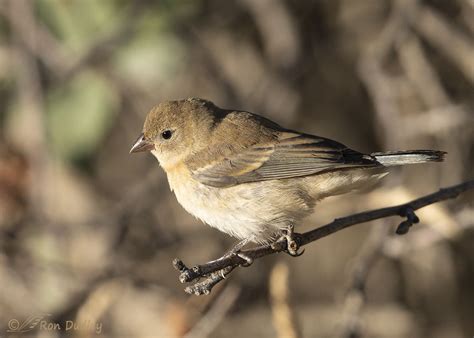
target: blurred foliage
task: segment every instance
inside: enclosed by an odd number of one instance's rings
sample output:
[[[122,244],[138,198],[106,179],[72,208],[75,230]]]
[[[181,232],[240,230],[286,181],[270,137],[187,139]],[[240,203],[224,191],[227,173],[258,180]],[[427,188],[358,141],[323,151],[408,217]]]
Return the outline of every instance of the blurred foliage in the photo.
[[[125,12],[118,6],[119,2],[109,1],[81,0],[40,0],[36,2],[38,15],[48,27],[52,33],[60,39],[66,48],[69,48],[75,52],[82,52],[88,47],[91,41],[91,37],[97,37],[97,33],[103,34],[112,31],[121,22],[127,19],[123,16]]]
[[[113,124],[114,116],[117,110],[118,98],[106,80],[96,73],[90,72],[84,72],[76,77],[64,87],[56,88],[49,92],[46,106],[47,112],[47,129],[50,135],[53,149],[62,157],[69,159],[75,159],[91,155],[97,151],[97,147],[102,143],[107,131]]]
[[[144,27],[145,33],[134,39],[124,48],[116,54],[114,64],[114,69],[121,78],[131,81],[137,86],[145,89],[150,87],[163,85],[167,81],[175,76],[177,70],[184,62],[185,55],[184,46],[173,36],[164,32],[156,33],[156,28],[148,27]],[[142,62],[135,62],[138,58]]]

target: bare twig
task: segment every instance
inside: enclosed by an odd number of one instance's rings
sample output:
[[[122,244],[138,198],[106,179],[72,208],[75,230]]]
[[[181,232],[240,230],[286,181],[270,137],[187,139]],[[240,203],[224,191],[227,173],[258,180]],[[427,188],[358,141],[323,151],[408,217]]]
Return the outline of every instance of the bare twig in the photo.
[[[457,185],[442,189],[437,192],[427,195],[404,204],[360,213],[336,219],[330,223],[302,234],[296,234],[296,240],[300,246],[303,246],[339,231],[354,225],[392,216],[399,216],[408,218],[397,227],[397,233],[402,234],[413,224],[418,222],[414,211],[434,203],[455,198],[462,193],[469,190],[474,189],[474,179]],[[200,278],[207,277],[204,281],[190,286],[186,288],[186,292],[197,295],[208,294],[216,284],[222,280],[237,266],[245,265],[247,261],[236,255],[231,256],[226,256],[202,265],[198,265],[192,268],[187,268],[185,264],[179,259],[172,261],[175,268],[181,272],[179,279],[181,283],[188,283]],[[242,254],[254,260],[270,254],[281,252],[286,250],[286,243],[279,242],[272,245],[265,245],[242,251]]]

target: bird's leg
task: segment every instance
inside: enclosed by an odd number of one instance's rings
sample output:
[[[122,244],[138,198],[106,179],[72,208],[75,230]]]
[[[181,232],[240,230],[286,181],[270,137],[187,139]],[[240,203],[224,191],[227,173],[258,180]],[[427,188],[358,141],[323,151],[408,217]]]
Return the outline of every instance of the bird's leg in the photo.
[[[301,256],[304,252],[304,248],[300,251],[299,252],[300,247],[296,239],[296,235],[294,231],[294,226],[293,224],[289,224],[286,229],[282,229],[282,236],[274,242],[278,243],[282,241],[285,241],[287,246],[286,251],[290,256],[295,257]]]
[[[240,252],[243,247],[251,241],[250,237],[245,239],[241,240],[234,245],[230,250],[223,255],[222,259],[235,255],[242,259],[246,261],[242,266],[246,267],[250,266],[253,262],[252,258]]]

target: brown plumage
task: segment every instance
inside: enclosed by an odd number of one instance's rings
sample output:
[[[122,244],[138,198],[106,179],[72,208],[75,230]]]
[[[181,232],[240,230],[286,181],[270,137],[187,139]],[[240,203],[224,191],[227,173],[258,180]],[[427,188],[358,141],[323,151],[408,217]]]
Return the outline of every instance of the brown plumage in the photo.
[[[362,154],[332,140],[288,130],[265,118],[248,112],[221,109],[209,101],[192,98],[184,100],[161,103],[150,111],[145,122],[143,133],[132,148],[132,152],[150,150],[167,173],[170,186],[182,206],[189,212],[210,225],[235,237],[256,242],[268,242],[278,237],[282,229],[289,229],[313,211],[316,202],[325,197],[348,192],[376,182],[387,173],[387,166],[434,161],[441,161],[444,153],[438,151],[422,150],[386,153]]]

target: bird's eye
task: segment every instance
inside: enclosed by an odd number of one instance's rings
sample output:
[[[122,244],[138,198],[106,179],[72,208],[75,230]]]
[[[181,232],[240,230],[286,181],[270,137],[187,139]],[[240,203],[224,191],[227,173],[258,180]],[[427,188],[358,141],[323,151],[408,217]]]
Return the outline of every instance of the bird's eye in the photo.
[[[161,135],[162,135],[163,139],[167,139],[166,140],[171,138],[172,134],[172,131],[170,130],[166,130],[164,131],[163,131]]]

